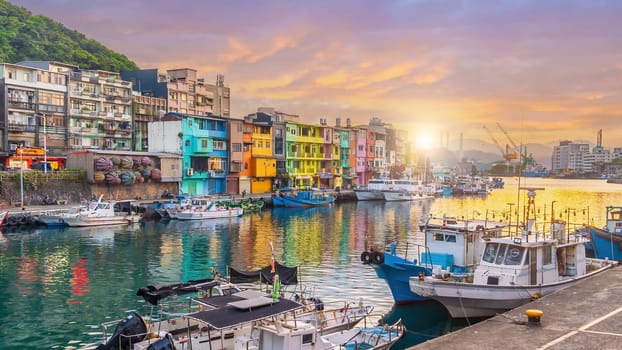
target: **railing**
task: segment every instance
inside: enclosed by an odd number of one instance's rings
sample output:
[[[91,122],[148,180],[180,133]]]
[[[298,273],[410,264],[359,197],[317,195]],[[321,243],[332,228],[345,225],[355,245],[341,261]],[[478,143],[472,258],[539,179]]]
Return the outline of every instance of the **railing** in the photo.
[[[22,102],[12,101],[8,101],[8,107],[11,108],[22,109],[33,110],[36,108],[36,104],[32,103]]]
[[[11,131],[26,131],[33,132],[36,130],[36,126],[34,125],[23,124],[19,123],[15,123],[9,122],[8,125],[8,130]]]

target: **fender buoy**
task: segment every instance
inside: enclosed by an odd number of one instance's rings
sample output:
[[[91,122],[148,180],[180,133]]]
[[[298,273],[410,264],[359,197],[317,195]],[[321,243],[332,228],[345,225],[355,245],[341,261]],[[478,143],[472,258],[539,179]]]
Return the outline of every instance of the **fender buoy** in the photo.
[[[372,260],[370,252],[364,251],[361,255],[360,260],[365,264],[369,264],[373,261]]]
[[[309,301],[313,302],[315,306],[316,311],[320,311],[324,310],[324,303],[318,298],[313,297],[309,299]]]
[[[382,252],[374,252],[372,256],[373,262],[375,264],[382,264],[384,261],[384,253]]]

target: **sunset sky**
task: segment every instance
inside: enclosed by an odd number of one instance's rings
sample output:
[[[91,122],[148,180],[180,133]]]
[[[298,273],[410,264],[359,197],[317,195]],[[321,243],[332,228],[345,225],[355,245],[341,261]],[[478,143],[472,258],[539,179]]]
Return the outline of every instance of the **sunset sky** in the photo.
[[[566,139],[595,141],[598,129],[602,129],[605,147],[622,146],[622,1],[502,1],[414,0],[410,1],[324,0],[307,1],[109,0],[9,0],[35,14],[45,15],[125,55],[143,68],[194,68],[208,82],[215,82],[217,72],[225,74],[225,84],[231,88],[232,116],[239,117],[254,112],[259,106],[271,106],[288,113],[301,115],[303,122],[315,123],[326,117],[332,126],[336,117],[351,118],[354,123],[367,123],[373,116],[436,141],[448,133],[451,140],[457,140],[461,132],[465,138],[490,139],[481,126],[488,124],[500,142],[504,137],[494,123],[499,122],[517,142],[555,142]]]

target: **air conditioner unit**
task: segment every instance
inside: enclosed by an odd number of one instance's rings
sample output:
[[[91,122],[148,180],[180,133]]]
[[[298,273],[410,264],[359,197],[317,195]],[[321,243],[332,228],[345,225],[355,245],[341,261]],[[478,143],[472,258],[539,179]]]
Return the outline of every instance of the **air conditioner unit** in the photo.
[[[188,168],[187,171],[187,176],[193,176],[194,172],[194,169],[192,168]]]
[[[214,170],[210,170],[209,173],[210,177],[215,177],[215,171]]]

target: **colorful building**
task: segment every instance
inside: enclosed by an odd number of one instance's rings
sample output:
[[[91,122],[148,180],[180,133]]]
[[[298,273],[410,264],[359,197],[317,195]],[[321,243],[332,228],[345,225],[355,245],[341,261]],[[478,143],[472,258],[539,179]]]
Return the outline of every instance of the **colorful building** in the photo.
[[[227,180],[226,193],[238,194],[243,192],[240,185],[240,175],[244,168],[244,154],[243,149],[244,139],[243,135],[244,125],[244,121],[240,119],[229,119],[229,125],[228,129],[229,133],[229,171],[227,175]]]
[[[182,158],[182,171],[181,192],[196,196],[223,193],[227,190],[226,182],[229,162],[227,149],[228,141],[228,119],[214,116],[193,116],[176,113],[168,113],[158,122],[150,123],[149,128],[149,149],[153,152],[165,152],[181,154]]]
[[[252,178],[251,185],[251,193],[262,193],[271,192],[273,181],[276,176],[276,160],[273,154],[272,118],[268,115],[261,113],[257,113],[254,118],[248,118],[252,123],[252,130],[251,167],[250,165]]]
[[[314,125],[290,122],[286,122],[286,155],[288,172],[290,177],[291,185],[301,188],[310,187],[317,187],[319,183],[319,176],[317,175],[321,169],[320,162],[324,160],[324,154],[319,151],[323,150],[324,138],[321,132],[322,127]]]

